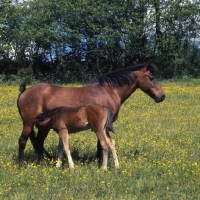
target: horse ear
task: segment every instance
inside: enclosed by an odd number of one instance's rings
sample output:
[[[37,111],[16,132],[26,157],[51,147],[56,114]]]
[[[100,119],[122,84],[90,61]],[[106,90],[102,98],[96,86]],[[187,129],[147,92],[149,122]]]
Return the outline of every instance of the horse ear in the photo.
[[[149,63],[144,67],[146,71],[149,71],[151,64],[152,63]]]

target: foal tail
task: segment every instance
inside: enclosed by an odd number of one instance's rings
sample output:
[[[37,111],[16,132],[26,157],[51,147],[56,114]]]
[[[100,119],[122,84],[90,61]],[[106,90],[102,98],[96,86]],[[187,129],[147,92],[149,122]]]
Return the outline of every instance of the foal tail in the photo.
[[[113,113],[112,112],[108,107],[104,106],[106,109],[108,113],[108,117],[105,125],[106,131],[112,131],[114,133],[115,132],[113,126],[112,127],[113,121]]]

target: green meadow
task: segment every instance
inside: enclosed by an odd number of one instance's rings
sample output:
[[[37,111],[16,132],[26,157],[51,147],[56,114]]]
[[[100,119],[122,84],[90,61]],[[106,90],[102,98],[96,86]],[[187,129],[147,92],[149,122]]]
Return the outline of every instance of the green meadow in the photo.
[[[63,157],[61,169],[55,167],[56,162],[58,138],[55,132],[51,131],[45,141],[45,148],[55,158],[51,161],[43,159],[39,165],[36,165],[34,152],[29,140],[25,150],[25,162],[23,167],[18,167],[18,142],[22,129],[22,123],[17,109],[16,102],[19,90],[19,86],[0,85],[0,199],[19,200],[35,199],[40,200],[48,199],[65,200],[77,200],[81,199],[92,200],[122,200],[126,199],[131,200],[182,200],[191,199],[196,200],[200,199],[200,79],[195,80],[169,81],[162,81],[161,83],[166,95],[166,99],[161,103],[156,103],[148,96],[138,89],[121,107],[118,120],[114,124],[115,133],[111,133],[112,138],[115,140],[117,153],[120,165],[120,169],[115,169],[111,153],[110,153],[108,171],[103,171],[98,167],[98,163],[94,160],[96,152],[96,136],[90,130],[70,135],[69,140],[72,157],[75,163],[75,169],[72,171],[69,170],[66,156]]]

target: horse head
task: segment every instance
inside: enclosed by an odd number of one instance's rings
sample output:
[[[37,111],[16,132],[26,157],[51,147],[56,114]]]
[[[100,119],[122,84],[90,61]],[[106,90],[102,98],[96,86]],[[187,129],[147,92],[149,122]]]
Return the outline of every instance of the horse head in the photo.
[[[138,87],[152,98],[158,103],[163,101],[165,99],[165,95],[163,90],[161,86],[157,80],[155,76],[157,69],[155,65],[148,63],[145,67],[141,69],[139,74],[138,77],[137,83]]]

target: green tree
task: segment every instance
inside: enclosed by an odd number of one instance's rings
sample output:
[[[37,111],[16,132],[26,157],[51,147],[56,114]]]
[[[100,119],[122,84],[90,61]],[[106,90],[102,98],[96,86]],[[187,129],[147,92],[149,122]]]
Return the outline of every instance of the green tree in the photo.
[[[154,62],[160,67],[161,77],[170,78],[176,76],[190,75],[197,76],[200,74],[199,68],[199,49],[198,51],[200,29],[199,22],[199,2],[192,3],[188,0],[169,0],[165,1],[155,0],[118,0],[114,1],[98,0],[56,0],[58,1],[48,0],[26,1],[22,3],[14,4],[7,0],[2,0],[0,17],[0,31],[1,35],[0,48],[1,57],[7,57],[10,62],[3,65],[13,73],[24,71],[21,69],[31,68],[36,76],[41,73],[57,79],[72,79],[84,80],[95,77],[102,73],[121,67],[143,62]],[[15,60],[11,59],[12,53]]]
[[[192,43],[193,39],[198,37],[199,30],[199,4],[192,3],[187,0],[165,1],[154,0],[149,2],[150,8],[150,24],[151,30],[148,32],[152,32],[150,46],[149,48],[152,50],[150,53],[153,58],[162,66],[162,72],[163,76],[167,78],[177,76],[187,75],[194,63],[189,57],[190,53],[199,45]],[[197,56],[198,58],[198,54],[196,50]],[[196,73],[192,75],[198,75]]]

